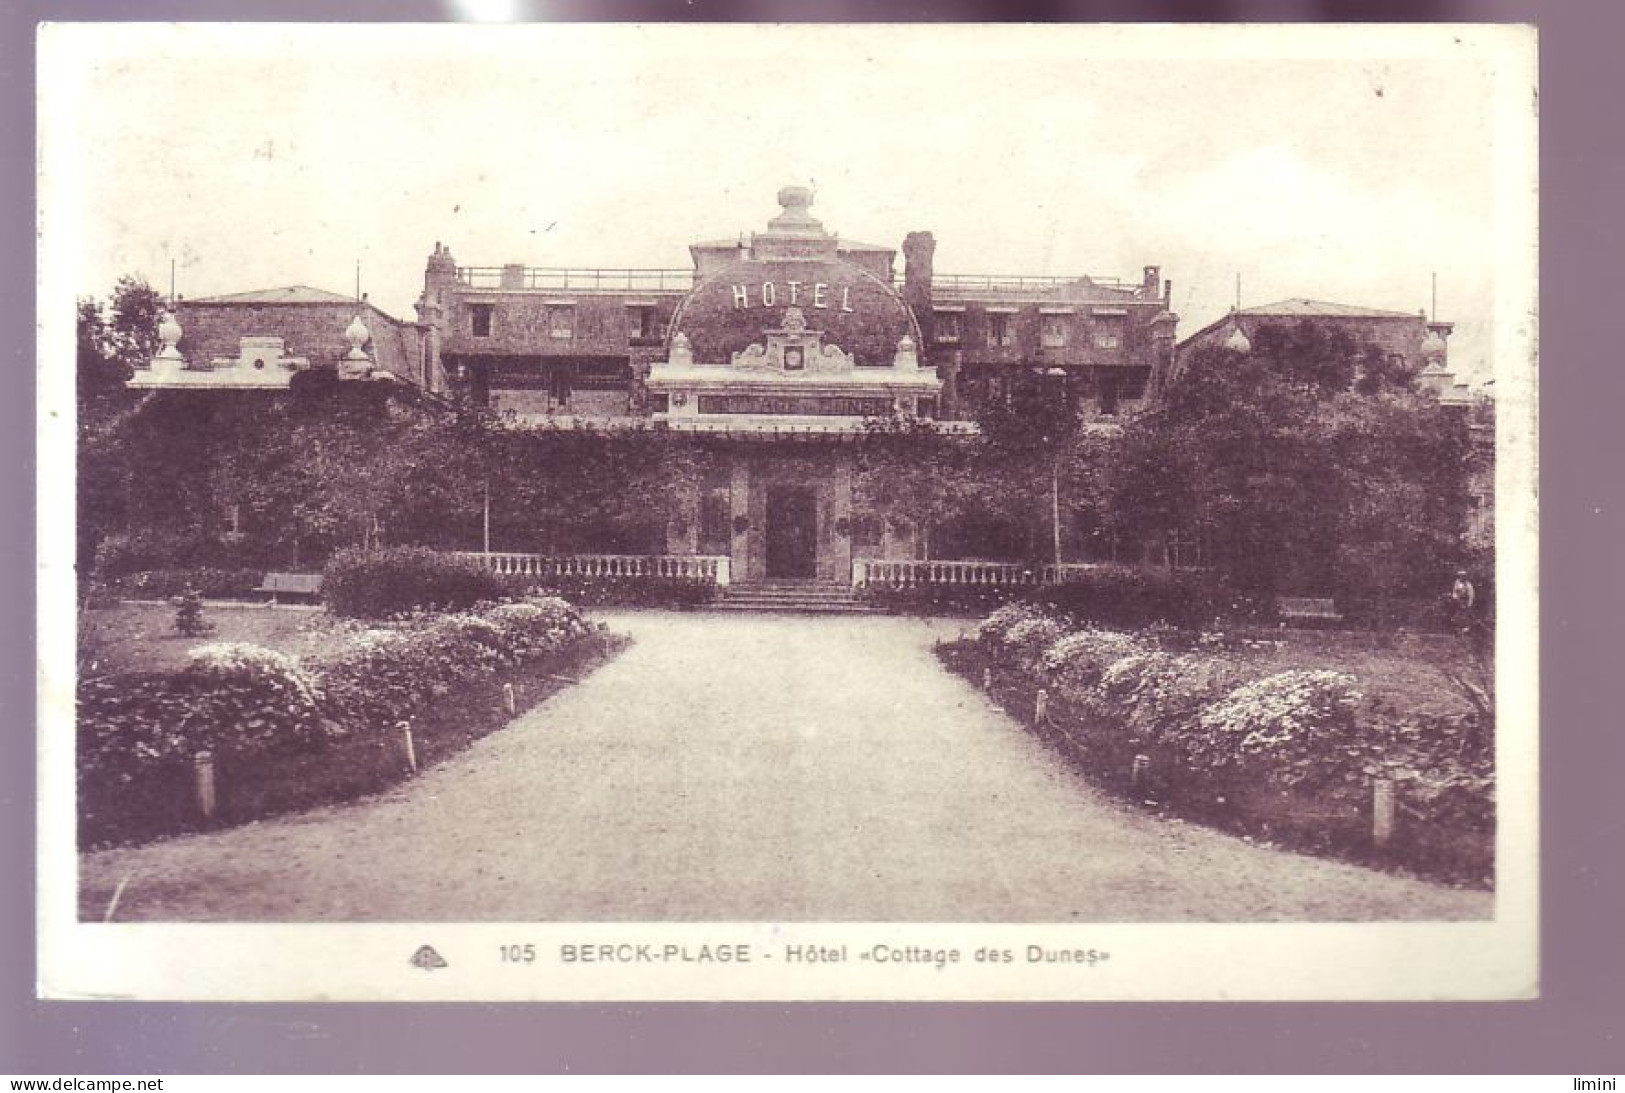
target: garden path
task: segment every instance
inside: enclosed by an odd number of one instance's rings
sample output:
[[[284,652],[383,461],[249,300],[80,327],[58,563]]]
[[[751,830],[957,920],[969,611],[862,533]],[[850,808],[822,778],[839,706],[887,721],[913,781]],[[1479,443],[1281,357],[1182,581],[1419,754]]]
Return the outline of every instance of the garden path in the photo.
[[[97,919],[122,879],[118,919],[275,921],[554,920],[1240,921],[1482,918],[1492,914],[1492,897],[1250,845],[1234,837],[1138,811],[1091,787],[981,694],[934,663],[931,640],[956,634],[960,624],[906,619],[621,612],[604,616],[636,639],[629,650],[582,682],[409,783],[366,801],[155,845],[87,854],[82,861],[82,907]]]

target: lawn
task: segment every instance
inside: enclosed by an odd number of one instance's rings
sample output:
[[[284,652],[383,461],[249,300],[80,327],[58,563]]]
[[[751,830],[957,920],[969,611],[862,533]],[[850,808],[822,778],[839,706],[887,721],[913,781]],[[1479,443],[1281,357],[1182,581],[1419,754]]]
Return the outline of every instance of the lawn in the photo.
[[[128,603],[82,611],[79,621],[81,672],[99,675],[115,672],[172,670],[185,666],[191,648],[213,642],[243,642],[262,646],[305,658],[317,658],[340,648],[355,630],[354,625],[339,622],[320,609],[306,607],[236,606],[206,605],[203,617],[216,627],[212,633],[193,638],[176,632],[174,606]]]
[[[1279,647],[1227,651],[1214,656],[1232,663],[1245,675],[1257,677],[1294,669],[1329,669],[1355,676],[1368,702],[1376,702],[1421,715],[1464,713],[1471,707],[1466,697],[1448,678],[1446,671],[1466,669],[1472,658],[1464,640],[1453,634],[1374,635],[1368,632],[1293,630],[1274,637]]]

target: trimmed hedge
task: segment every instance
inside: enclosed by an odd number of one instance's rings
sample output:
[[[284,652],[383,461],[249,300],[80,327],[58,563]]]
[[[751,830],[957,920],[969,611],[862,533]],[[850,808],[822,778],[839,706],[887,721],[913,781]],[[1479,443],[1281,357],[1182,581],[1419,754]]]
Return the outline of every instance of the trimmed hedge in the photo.
[[[1232,589],[1214,572],[1108,565],[1072,573],[1065,583],[1034,588],[1025,599],[1080,621],[1119,627],[1139,627],[1159,623],[1198,629],[1211,625],[1216,618],[1266,621],[1273,617],[1273,605]]]
[[[427,610],[461,610],[516,594],[520,586],[490,572],[478,560],[421,547],[392,547],[374,550],[348,549],[336,553],[324,569],[322,598],[333,613],[354,618],[379,619]]]
[[[663,608],[691,608],[705,605],[716,599],[718,592],[716,585],[708,579],[663,577],[602,578],[583,577],[552,577],[540,582],[537,589],[584,606],[617,606]]]
[[[1159,623],[1185,628],[1202,628],[1218,618],[1267,622],[1274,618],[1274,606],[1267,600],[1237,592],[1212,572],[1112,565],[1074,571],[1065,583],[1044,586],[927,584],[911,586],[869,585],[862,590],[868,602],[897,613],[926,614],[983,614],[1009,602],[1037,605],[1053,615],[1109,626],[1139,627]]]

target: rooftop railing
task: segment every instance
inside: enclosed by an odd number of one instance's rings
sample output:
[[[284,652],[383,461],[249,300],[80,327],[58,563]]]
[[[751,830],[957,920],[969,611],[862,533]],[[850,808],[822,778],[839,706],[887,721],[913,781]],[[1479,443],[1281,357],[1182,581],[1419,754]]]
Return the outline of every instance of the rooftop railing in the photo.
[[[457,281],[464,286],[478,289],[601,292],[688,292],[694,285],[693,269],[580,269],[537,267],[470,267],[457,267]]]
[[[1141,283],[1113,277],[1089,276],[1041,276],[962,274],[935,274],[932,280],[933,292],[954,292],[1045,293],[1085,284],[1112,289],[1132,291],[1142,289]]]

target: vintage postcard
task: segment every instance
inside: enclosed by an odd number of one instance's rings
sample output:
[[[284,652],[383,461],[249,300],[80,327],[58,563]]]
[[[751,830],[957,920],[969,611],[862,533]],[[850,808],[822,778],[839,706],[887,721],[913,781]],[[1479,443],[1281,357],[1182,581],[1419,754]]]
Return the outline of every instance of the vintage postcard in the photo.
[[[409,25],[53,24],[39,28],[39,991],[45,997],[219,1000],[1445,1000],[1537,997],[1536,53],[1533,28],[1513,26]]]

